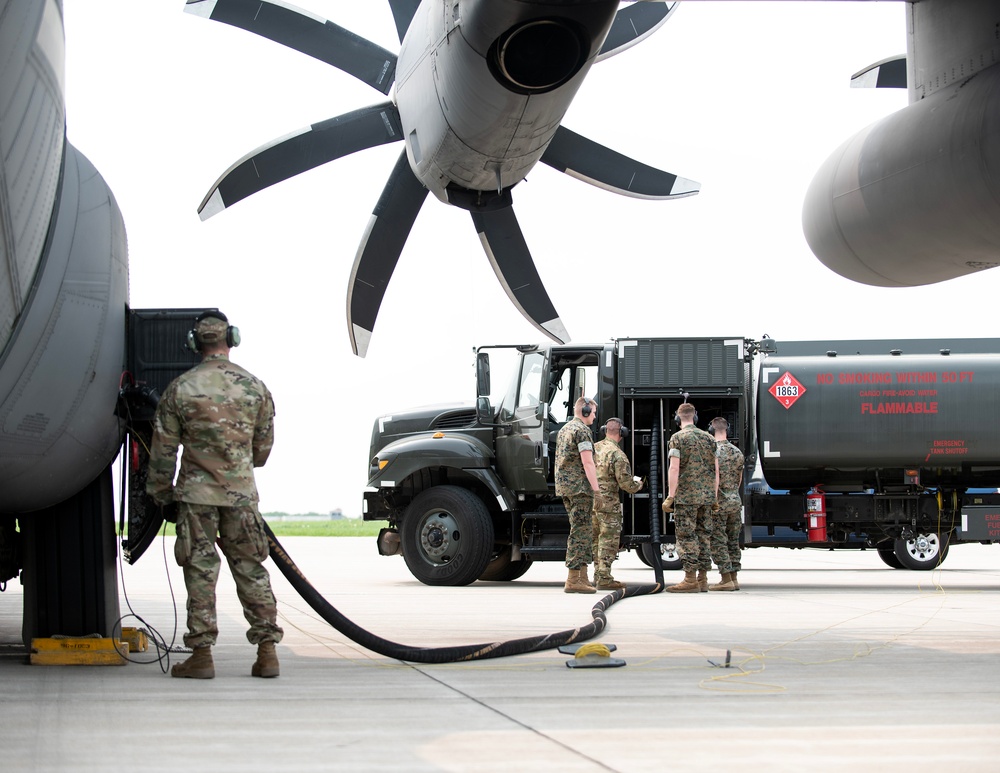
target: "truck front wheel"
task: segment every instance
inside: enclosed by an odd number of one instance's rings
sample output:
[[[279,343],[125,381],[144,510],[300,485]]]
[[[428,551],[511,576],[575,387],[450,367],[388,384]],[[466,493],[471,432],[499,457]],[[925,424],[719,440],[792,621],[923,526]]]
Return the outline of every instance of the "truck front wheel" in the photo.
[[[895,543],[894,554],[903,567],[913,570],[931,570],[939,566],[946,558],[949,547],[947,534],[943,535],[935,533],[924,533],[915,535],[910,539],[897,539]]]
[[[404,559],[411,573],[424,584],[454,586],[468,585],[480,577],[489,563],[494,540],[492,522],[486,507],[480,499],[468,490],[455,486],[437,486],[421,492],[406,509],[400,531]]]

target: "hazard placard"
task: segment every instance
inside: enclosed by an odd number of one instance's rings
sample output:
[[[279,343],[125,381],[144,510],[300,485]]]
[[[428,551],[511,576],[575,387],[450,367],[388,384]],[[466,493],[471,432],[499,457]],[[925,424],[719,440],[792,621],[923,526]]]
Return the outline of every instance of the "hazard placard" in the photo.
[[[776,381],[777,382],[768,390],[787,410],[806,392],[806,388],[788,371]]]

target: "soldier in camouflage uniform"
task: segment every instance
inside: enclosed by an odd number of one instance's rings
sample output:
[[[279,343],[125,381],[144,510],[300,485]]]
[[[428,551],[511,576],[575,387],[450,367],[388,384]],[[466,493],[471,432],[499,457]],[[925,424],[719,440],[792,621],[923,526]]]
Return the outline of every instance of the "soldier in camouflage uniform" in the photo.
[[[740,450],[727,440],[729,423],[724,417],[717,417],[710,424],[716,442],[719,472],[718,511],[712,514],[711,554],[722,575],[722,582],[709,587],[709,591],[735,591],[740,589],[735,576],[741,567],[739,537],[742,524],[741,517],[742,502],[739,491],[743,476],[744,456]]]
[[[192,656],[170,670],[173,677],[214,678],[211,650],[218,636],[215,596],[220,560],[215,545],[217,538],[234,577],[245,617],[251,625],[246,638],[259,649],[252,671],[253,676],[276,677],[280,671],[274,648],[284,633],[276,623],[277,611],[268,573],[263,564],[270,550],[257,505],[258,498],[253,469],[265,464],[273,444],[274,400],[262,381],[229,360],[230,347],[239,344],[239,334],[219,311],[200,315],[188,336],[189,345],[202,355],[202,362],[169,383],[156,409],[146,491],[159,505],[177,503],[175,558],[182,568],[188,595],[186,645],[194,650]],[[178,446],[184,446],[177,481],[173,484]]]
[[[594,446],[590,426],[596,418],[597,407],[595,401],[581,396],[574,405],[574,417],[561,428],[557,436],[554,479],[556,494],[562,498],[570,520],[570,533],[567,541],[566,562],[568,577],[563,590],[568,593],[595,593],[596,589],[590,583],[587,574],[593,558],[592,514],[594,493],[599,491],[593,456]]]
[[[684,566],[685,580],[667,588],[668,592],[696,592],[708,590],[707,573],[711,566],[710,545],[710,517],[712,508],[716,506],[716,497],[718,486],[718,466],[715,440],[710,434],[696,427],[694,423],[697,415],[694,406],[684,402],[676,411],[681,428],[669,439],[668,496],[661,506],[665,512],[674,512],[677,546]]]
[[[617,581],[611,574],[611,565],[617,558],[623,521],[623,510],[619,493],[621,489],[633,495],[641,489],[643,483],[632,476],[631,466],[619,443],[628,432],[619,418],[613,417],[608,419],[604,427],[605,438],[596,444],[594,452],[595,468],[600,491],[595,494],[593,514],[593,539],[595,555],[595,585],[598,590],[610,590],[625,589],[625,583]]]

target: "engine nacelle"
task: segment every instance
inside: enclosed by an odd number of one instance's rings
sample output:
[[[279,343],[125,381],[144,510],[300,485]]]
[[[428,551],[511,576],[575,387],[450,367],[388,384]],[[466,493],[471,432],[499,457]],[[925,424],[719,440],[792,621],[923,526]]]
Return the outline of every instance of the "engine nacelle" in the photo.
[[[827,267],[848,279],[875,286],[916,286],[939,282],[1000,265],[1000,64],[984,71],[953,87],[936,92],[864,129],[837,149],[818,171],[805,197],[802,226],[811,249]]]
[[[474,191],[498,192],[520,182],[544,152],[600,50],[619,5],[613,0],[592,0],[587,3],[498,3],[487,0],[452,0],[442,19],[439,6],[424,2],[416,12],[400,50],[395,91],[411,167],[420,181],[440,200],[451,203],[448,186]]]

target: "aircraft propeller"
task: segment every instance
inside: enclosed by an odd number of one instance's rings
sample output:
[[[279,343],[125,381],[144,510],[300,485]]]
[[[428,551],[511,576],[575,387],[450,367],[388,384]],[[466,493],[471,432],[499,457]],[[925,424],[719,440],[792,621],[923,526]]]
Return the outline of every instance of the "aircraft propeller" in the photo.
[[[404,139],[400,112],[393,100],[359,109],[313,125],[266,144],[236,162],[214,184],[198,208],[202,220],[271,185],[351,153]],[[187,0],[185,11],[252,32],[337,67],[384,94],[391,93],[398,56],[325,19],[276,0]],[[404,149],[397,162],[376,205],[356,255],[347,296],[348,328],[354,354],[365,356],[383,297],[404,245],[428,192],[411,167]],[[492,267],[511,301],[538,330],[561,343],[570,338],[540,279],[513,210],[509,187],[501,185],[499,171],[496,190],[480,191],[448,187],[448,202],[468,210]],[[692,195],[699,191],[699,184],[640,163],[560,126],[539,160],[553,168],[606,190],[639,198],[664,199]],[[676,2],[637,2],[618,10],[596,61],[606,58],[634,45],[660,27],[674,10]],[[401,42],[420,4],[420,0],[388,0]]]

